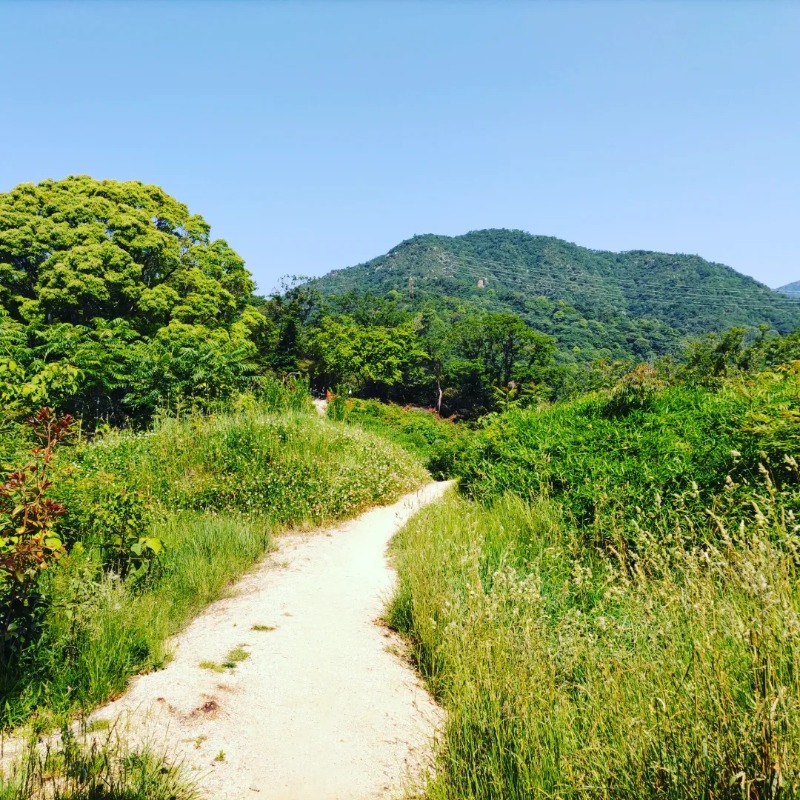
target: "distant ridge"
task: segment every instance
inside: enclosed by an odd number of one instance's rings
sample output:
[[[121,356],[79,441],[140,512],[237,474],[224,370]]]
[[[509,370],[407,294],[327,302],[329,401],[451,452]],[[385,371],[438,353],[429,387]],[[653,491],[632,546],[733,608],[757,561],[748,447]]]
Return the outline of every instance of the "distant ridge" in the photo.
[[[562,360],[629,357],[650,358],[676,351],[687,338],[736,326],[754,329],[762,323],[783,334],[800,327],[800,303],[724,265],[713,263],[695,255],[671,254],[639,250],[618,253],[593,250],[552,237],[532,235],[520,230],[486,229],[454,237],[424,234],[402,242],[385,254],[357,266],[333,271],[315,281],[322,294],[366,293],[391,298],[407,308],[432,307],[456,317],[479,310],[516,313],[533,327],[555,336]]]
[[[800,299],[800,281],[796,281],[783,286],[778,288],[776,291],[783,294]]]

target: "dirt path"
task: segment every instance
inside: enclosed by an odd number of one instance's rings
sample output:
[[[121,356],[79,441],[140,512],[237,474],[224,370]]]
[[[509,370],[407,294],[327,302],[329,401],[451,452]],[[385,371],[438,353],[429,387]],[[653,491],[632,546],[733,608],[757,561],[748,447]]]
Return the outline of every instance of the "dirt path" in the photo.
[[[328,403],[327,399],[314,398],[313,403],[317,412],[320,416],[325,417]]]
[[[384,554],[391,536],[418,508],[440,497],[448,484],[438,483],[327,532],[281,536],[278,550],[236,586],[234,595],[209,607],[176,641],[175,657],[165,670],[138,678],[126,696],[98,711],[92,719],[122,720],[132,738],[163,744],[195,771],[204,794],[216,800],[255,797],[273,800],[351,800],[398,797],[411,777],[429,764],[430,743],[441,716],[413,671],[396,653],[401,646],[398,638],[377,624],[394,579]],[[199,666],[204,660],[221,665],[237,646],[250,655],[232,669],[219,666],[221,673]]]

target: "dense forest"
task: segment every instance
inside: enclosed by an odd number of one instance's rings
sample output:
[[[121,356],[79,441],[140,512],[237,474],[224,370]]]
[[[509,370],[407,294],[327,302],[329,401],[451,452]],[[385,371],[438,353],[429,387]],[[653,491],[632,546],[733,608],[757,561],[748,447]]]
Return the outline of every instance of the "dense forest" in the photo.
[[[455,237],[424,235],[403,242],[388,253],[361,265],[327,274],[316,283],[324,295],[340,295],[351,291],[392,298],[408,309],[421,310],[432,304],[443,312],[456,315],[475,312],[515,313],[533,328],[553,337],[560,360],[584,362],[597,358],[632,358],[644,360],[678,351],[688,338],[737,326],[755,327],[763,323],[784,334],[800,325],[800,306],[750,278],[696,256],[639,251],[616,253],[591,250],[558,239],[511,230],[482,230]]]

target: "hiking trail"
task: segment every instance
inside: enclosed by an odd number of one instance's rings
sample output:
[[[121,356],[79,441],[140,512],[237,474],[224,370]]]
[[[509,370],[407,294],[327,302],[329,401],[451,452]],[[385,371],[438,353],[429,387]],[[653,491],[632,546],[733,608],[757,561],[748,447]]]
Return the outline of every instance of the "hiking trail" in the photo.
[[[398,797],[430,767],[433,738],[443,718],[410,664],[402,657],[403,641],[379,623],[395,579],[385,556],[390,537],[421,507],[439,498],[450,483],[432,483],[388,506],[376,508],[351,521],[314,533],[289,533],[276,537],[277,548],[232,588],[230,596],[207,607],[173,642],[174,656],[165,669],[136,678],[122,697],[93,713],[92,720],[111,720],[131,743],[144,742],[183,763],[205,797],[217,800],[240,800],[249,796],[266,800],[361,800]],[[229,655],[238,648],[248,655],[238,662]]]

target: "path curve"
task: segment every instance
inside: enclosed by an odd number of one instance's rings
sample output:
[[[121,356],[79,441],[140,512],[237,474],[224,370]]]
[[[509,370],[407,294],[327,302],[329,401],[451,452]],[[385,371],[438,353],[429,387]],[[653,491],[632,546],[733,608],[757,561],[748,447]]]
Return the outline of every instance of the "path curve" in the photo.
[[[166,669],[137,678],[126,695],[96,712],[91,719],[117,720],[132,741],[146,741],[157,748],[161,742],[193,771],[205,796],[217,800],[238,800],[249,797],[277,800],[361,800],[398,797],[430,764],[431,743],[442,716],[411,667],[397,654],[403,650],[401,640],[378,623],[395,578],[386,561],[386,546],[393,535],[420,507],[439,498],[450,484],[435,482],[387,507],[378,508],[335,528],[311,534],[287,534],[278,538],[278,548],[234,588],[233,595],[208,607],[175,641],[175,656]],[[241,645],[250,656],[232,669],[216,672],[199,666],[201,661],[224,662],[229,651]],[[257,631],[252,626],[265,626],[273,629]]]

